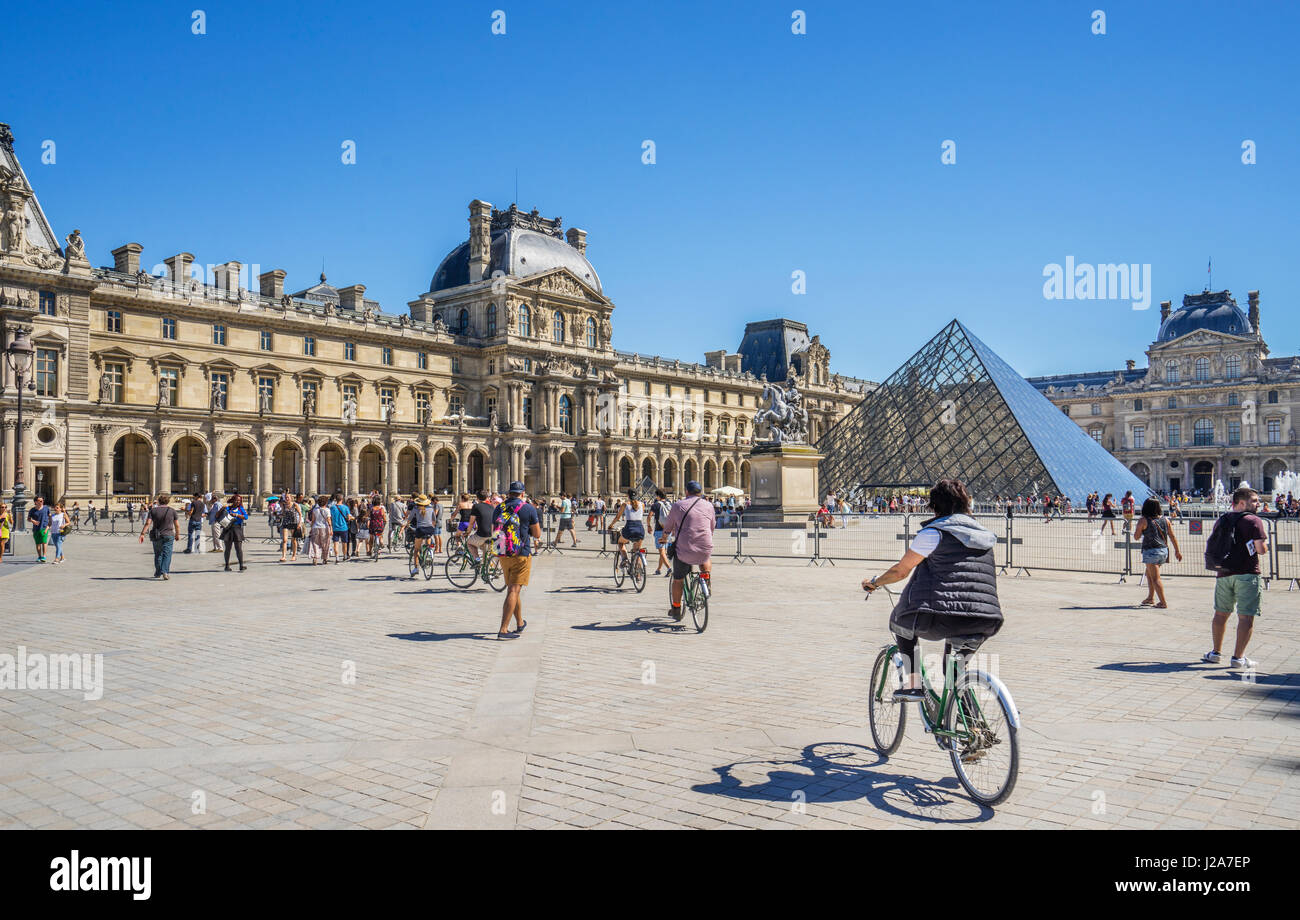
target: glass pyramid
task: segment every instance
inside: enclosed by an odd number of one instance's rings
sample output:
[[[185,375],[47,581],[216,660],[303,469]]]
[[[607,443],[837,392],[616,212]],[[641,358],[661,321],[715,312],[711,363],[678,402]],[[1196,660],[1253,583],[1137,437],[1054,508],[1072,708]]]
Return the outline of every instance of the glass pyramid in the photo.
[[[1114,494],[1117,501],[1130,489],[1139,502],[1152,493],[1148,487],[958,321],[953,320],[822,437],[816,447],[825,456],[819,466],[821,490],[844,495],[859,486],[877,492],[930,486],[942,478],[960,478],[977,501],[986,502],[997,496],[1064,494],[1080,505],[1090,491]]]

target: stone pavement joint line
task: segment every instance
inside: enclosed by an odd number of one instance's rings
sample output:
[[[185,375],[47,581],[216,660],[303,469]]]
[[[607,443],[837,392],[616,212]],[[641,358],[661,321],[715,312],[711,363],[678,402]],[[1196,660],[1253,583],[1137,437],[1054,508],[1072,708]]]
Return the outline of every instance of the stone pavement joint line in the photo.
[[[1300,827],[1300,592],[1269,591],[1250,652],[1262,665],[1253,677],[1198,661],[1209,644],[1210,579],[1169,578],[1170,610],[1139,609],[1144,588],[1098,576],[1041,573],[998,581],[1008,624],[982,651],[1013,692],[1023,720],[1021,774],[1013,797],[994,811],[974,804],[959,786],[946,756],[911,718],[902,748],[885,760],[873,750],[866,718],[867,670],[886,637],[887,603],[862,601],[859,580],[882,569],[875,563],[812,569],[797,560],[716,566],[710,628],[702,636],[665,618],[667,580],[652,577],[643,593],[613,588],[609,558],[580,550],[537,557],[525,599],[526,632],[516,640],[496,641],[502,596],[483,586],[458,592],[442,578],[409,580],[398,558],[317,567],[275,564],[279,550],[254,539],[248,573],[221,573],[217,555],[176,555],[171,582],[153,582],[148,550],[129,538],[72,538],[61,568],[25,567],[6,581],[60,601],[0,610],[0,653],[104,654],[104,696],[89,702],[79,690],[0,690],[0,828],[337,827],[416,828],[1267,827]]]

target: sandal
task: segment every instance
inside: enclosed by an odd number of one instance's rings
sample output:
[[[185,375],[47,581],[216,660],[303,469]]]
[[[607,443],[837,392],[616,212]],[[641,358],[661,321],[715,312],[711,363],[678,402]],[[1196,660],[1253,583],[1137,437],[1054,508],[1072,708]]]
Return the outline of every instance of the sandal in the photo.
[[[1155,602],[1150,599],[1146,599],[1141,602],[1139,606],[1154,606]]]
[[[1168,605],[1165,603],[1158,603],[1153,606],[1157,609],[1168,609]]]

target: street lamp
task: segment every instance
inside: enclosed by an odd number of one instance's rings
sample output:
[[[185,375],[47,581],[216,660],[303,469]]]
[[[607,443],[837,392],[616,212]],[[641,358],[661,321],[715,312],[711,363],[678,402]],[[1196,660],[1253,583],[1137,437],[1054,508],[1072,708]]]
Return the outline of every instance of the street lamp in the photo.
[[[103,516],[106,518],[110,517],[109,510],[109,499],[110,477],[110,473],[106,472],[103,474],[104,484],[104,499]]]
[[[23,394],[26,378],[31,369],[35,352],[26,329],[18,328],[5,352],[5,362],[14,375],[17,394],[17,417],[13,495],[13,526],[16,531],[26,531],[23,441]],[[29,388],[35,389],[34,381]]]

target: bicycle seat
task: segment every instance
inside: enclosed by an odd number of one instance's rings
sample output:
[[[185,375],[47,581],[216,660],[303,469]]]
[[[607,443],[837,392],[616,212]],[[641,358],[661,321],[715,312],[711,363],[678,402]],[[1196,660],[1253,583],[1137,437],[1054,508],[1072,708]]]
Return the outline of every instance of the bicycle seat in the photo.
[[[945,641],[952,648],[954,652],[974,652],[989,638],[986,636],[976,635],[948,637]]]

